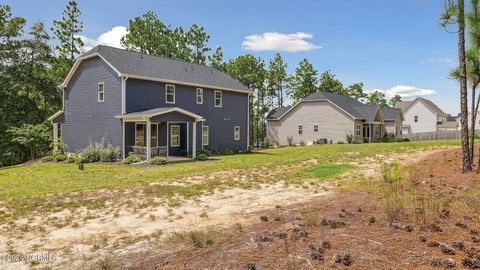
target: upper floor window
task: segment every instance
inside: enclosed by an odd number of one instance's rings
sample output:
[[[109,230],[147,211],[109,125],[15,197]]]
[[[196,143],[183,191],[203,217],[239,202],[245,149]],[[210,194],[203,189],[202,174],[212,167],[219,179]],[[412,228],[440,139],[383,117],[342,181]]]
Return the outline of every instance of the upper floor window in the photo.
[[[166,103],[169,103],[174,104],[175,102],[175,85],[171,85],[167,84],[166,86],[165,95],[166,95],[165,97]]]
[[[303,125],[298,125],[298,134],[301,135],[303,134]]]
[[[215,107],[222,107],[222,92],[217,90],[215,90],[214,95],[215,100],[214,101]]]
[[[318,125],[314,125],[314,132],[318,132],[319,128],[318,129]]]
[[[197,88],[196,91],[196,103],[199,104],[203,104],[203,89],[201,88]]]
[[[416,114],[414,117],[414,122],[418,122],[418,116]]]
[[[98,90],[98,102],[104,102],[105,93],[104,92],[104,84],[105,83],[102,82],[98,83],[97,92]]]
[[[235,126],[234,129],[234,140],[240,140],[240,128],[239,126]]]

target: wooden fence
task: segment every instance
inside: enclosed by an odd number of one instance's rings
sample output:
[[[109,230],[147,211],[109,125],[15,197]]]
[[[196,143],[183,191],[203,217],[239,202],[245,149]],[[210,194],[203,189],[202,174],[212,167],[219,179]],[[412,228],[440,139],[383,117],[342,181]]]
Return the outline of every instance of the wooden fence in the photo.
[[[440,130],[442,131],[430,132],[416,133],[404,134],[401,136],[405,139],[406,138],[410,140],[411,141],[419,141],[440,140],[445,140],[460,139],[461,137],[461,131],[459,130]]]

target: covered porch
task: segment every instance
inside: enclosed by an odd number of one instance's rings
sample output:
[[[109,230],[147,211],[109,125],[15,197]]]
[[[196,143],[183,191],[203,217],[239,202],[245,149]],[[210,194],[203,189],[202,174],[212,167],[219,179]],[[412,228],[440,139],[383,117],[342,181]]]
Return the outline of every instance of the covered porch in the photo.
[[[199,126],[203,121],[203,117],[194,113],[175,107],[167,107],[165,108],[158,108],[124,114],[116,117],[122,120],[123,138],[123,149],[122,154],[124,158],[129,155],[137,155],[142,157],[147,160],[156,156],[163,156],[167,158],[170,156],[189,156],[195,159],[196,155],[198,137],[197,134]]]
[[[384,134],[384,124],[380,122],[369,122],[363,124],[363,137],[366,141],[371,142],[376,142],[381,141]]]

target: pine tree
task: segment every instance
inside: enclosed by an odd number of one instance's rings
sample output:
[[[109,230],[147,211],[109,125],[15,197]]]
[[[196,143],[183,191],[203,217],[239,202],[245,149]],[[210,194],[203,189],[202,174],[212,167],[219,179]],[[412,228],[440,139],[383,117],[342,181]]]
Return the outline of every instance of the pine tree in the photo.
[[[295,74],[289,77],[288,82],[288,95],[296,102],[305,97],[317,91],[318,77],[317,79],[318,72],[313,66],[307,59],[300,60],[299,66],[295,69]]]
[[[206,46],[208,42],[210,37],[205,31],[203,27],[193,24],[190,28],[187,34],[188,40],[188,44],[193,48],[192,59],[191,59],[193,63],[205,64],[207,58],[206,53],[212,50]]]
[[[276,94],[277,100],[277,107],[283,107],[284,103],[284,93],[286,85],[287,77],[287,63],[285,63],[282,57],[279,53],[276,53],[273,59],[270,60],[268,69],[267,74],[267,80],[269,95],[274,97]]]
[[[69,1],[65,9],[62,14],[62,20],[53,20],[54,27],[50,30],[52,30],[59,43],[56,47],[59,53],[60,57],[68,59],[72,64],[75,59],[81,52],[81,48],[85,45],[82,40],[78,35],[83,31],[83,23],[79,19],[81,13],[75,1]]]
[[[220,46],[218,46],[215,51],[214,54],[208,57],[209,61],[209,65],[214,68],[221,71],[224,71],[225,67],[225,65],[223,62],[223,52]]]

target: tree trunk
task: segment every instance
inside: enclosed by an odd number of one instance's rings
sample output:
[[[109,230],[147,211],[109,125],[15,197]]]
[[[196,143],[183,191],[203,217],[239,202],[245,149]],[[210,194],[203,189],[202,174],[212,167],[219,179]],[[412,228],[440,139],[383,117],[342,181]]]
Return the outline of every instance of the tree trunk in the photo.
[[[464,4],[464,0],[458,0],[458,44],[459,56],[460,78],[460,84],[461,118],[461,134],[462,156],[463,161],[462,168],[462,172],[465,173],[470,172],[472,168],[470,160],[470,155],[468,127],[468,108],[467,101],[468,103],[467,82],[466,71],[465,48],[465,23]]]
[[[471,120],[471,124],[470,151],[470,163],[473,164],[474,160],[474,148],[475,136],[476,116],[476,91],[477,83],[475,83],[472,87],[472,96],[471,109],[472,113]]]

